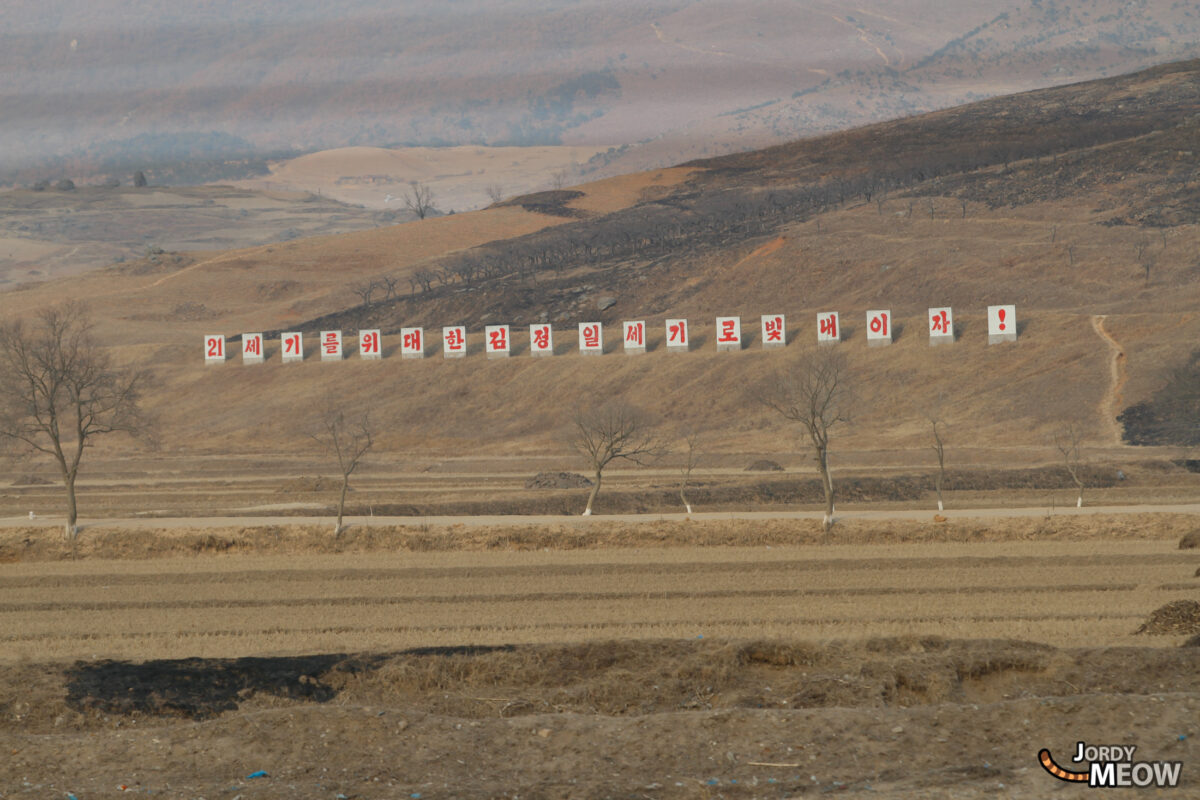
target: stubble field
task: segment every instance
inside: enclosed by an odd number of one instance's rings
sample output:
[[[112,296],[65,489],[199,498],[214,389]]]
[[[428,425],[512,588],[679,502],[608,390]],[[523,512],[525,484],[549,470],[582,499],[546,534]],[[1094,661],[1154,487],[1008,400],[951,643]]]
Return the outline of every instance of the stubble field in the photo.
[[[47,540],[47,528],[0,528],[0,746],[11,756],[0,769],[0,796],[167,797],[790,797],[835,791],[850,797],[1041,797],[1058,786],[1034,758],[1047,745],[1065,761],[1077,740],[1137,743],[1147,757],[1185,760],[1181,797],[1200,793],[1187,767],[1200,709],[1199,647],[1181,647],[1200,621],[1186,616],[1165,636],[1135,633],[1157,607],[1200,597],[1200,552],[1177,547],[1195,520],[1185,513],[954,521],[847,521],[830,539],[813,520],[656,522],[492,527],[355,526],[336,544],[324,526],[122,528],[119,523],[93,525],[74,549]]]

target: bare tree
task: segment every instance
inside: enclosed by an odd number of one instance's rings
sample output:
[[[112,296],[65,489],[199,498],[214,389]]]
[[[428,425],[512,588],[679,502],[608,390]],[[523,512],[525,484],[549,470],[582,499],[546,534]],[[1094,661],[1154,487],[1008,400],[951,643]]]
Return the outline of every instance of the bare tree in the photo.
[[[497,183],[491,183],[486,186],[485,190],[488,197],[493,203],[499,203],[503,197],[503,189],[501,185]]]
[[[946,397],[939,392],[936,400],[922,409],[922,414],[929,423],[934,440],[930,447],[937,459],[937,475],[934,480],[934,490],[937,494],[937,511],[946,511],[946,504],[942,503],[942,487],[946,481],[946,420],[941,413],[946,404]]]
[[[833,526],[834,503],[834,490],[829,463],[830,434],[838,425],[850,421],[852,399],[847,380],[847,370],[844,358],[832,348],[822,348],[805,354],[791,371],[777,374],[766,383],[760,395],[761,401],[786,419],[800,424],[812,449],[822,481],[825,497],[824,530],[828,533]]]
[[[684,448],[683,452],[684,458],[680,468],[681,479],[680,498],[688,514],[692,514],[692,507],[686,495],[686,491],[690,482],[692,474],[700,459],[700,446],[701,442],[699,434],[693,429],[688,429],[683,432]]]
[[[1084,485],[1081,477],[1082,467],[1081,447],[1082,437],[1080,429],[1072,423],[1054,434],[1054,441],[1056,448],[1062,457],[1066,468],[1077,488],[1078,494],[1076,508],[1082,507]]]
[[[352,287],[352,291],[360,297],[363,306],[369,308],[372,302],[375,292],[382,287],[376,280],[371,280]]]
[[[396,298],[396,289],[399,283],[399,278],[391,275],[384,275],[379,278],[380,287],[384,289],[385,293],[385,301]]]
[[[552,172],[552,184],[554,189],[559,190],[564,188],[567,184],[569,174],[567,168],[563,168]]]
[[[336,458],[342,479],[334,532],[335,538],[340,536],[343,530],[343,517],[350,476],[359,466],[362,458],[374,443],[375,429],[367,410],[356,413],[346,411],[335,395],[329,395],[317,407],[310,424],[309,437],[319,444],[327,454]]]
[[[141,388],[148,378],[145,370],[114,368],[109,357],[96,343],[85,307],[73,302],[40,312],[37,325],[26,327],[20,320],[0,325],[0,439],[52,456],[59,466],[67,498],[66,538],[73,541],[78,534],[75,484],[84,450],[94,445],[95,437],[122,431],[135,436],[148,436],[150,427],[139,406]]]
[[[432,188],[425,184],[413,180],[404,196],[404,201],[407,208],[415,214],[418,218],[423,220],[434,207],[434,193]]]
[[[665,454],[666,448],[657,436],[647,413],[625,402],[614,402],[594,409],[580,411],[573,418],[570,435],[570,444],[582,455],[587,458],[594,475],[594,483],[582,516],[590,516],[601,485],[603,469],[612,461],[621,459],[642,465]]]

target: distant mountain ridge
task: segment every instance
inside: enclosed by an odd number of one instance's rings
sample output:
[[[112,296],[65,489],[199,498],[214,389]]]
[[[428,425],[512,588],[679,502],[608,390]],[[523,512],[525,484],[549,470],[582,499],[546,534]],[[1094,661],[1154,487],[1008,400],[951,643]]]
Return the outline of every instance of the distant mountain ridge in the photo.
[[[210,452],[284,452],[304,446],[291,420],[327,390],[370,405],[388,424],[386,448],[434,454],[554,452],[572,410],[612,396],[635,401],[671,425],[689,425],[707,434],[715,452],[770,454],[790,451],[792,433],[758,399],[773,372],[791,368],[797,355],[815,350],[818,314],[837,310],[859,406],[838,445],[866,460],[905,458],[928,449],[928,426],[919,404],[942,396],[959,458],[1005,462],[1015,446],[1052,459],[1054,434],[1074,424],[1094,447],[1122,449],[1120,412],[1155,395],[1200,338],[1200,148],[1200,58],[1106,79],[1008,96],[769,148],[508,199],[485,209],[341,235],[313,237],[217,253],[172,253],[0,293],[0,314],[19,318],[68,297],[89,299],[99,335],[122,360],[154,364],[157,383],[146,401],[172,431],[169,447]],[[280,364],[278,332],[299,330],[310,343],[323,331],[342,330],[349,346],[363,328],[383,331],[384,359]],[[423,327],[431,339],[446,325],[465,325],[470,358],[397,358],[402,328]],[[200,342],[211,333],[235,339],[244,332],[266,332],[266,364],[204,366]],[[989,346],[986,307],[1014,304],[1019,341]],[[607,356],[579,359],[577,324],[599,322],[606,328]],[[512,326],[512,359],[481,358],[485,325]],[[746,345],[740,353],[717,352],[717,317],[740,316]],[[895,341],[885,349],[867,346],[865,313],[888,309]],[[930,308],[952,307],[958,339],[930,348]],[[790,342],[783,350],[763,349],[760,315],[786,315]],[[624,321],[645,321],[647,352],[631,359],[619,354]],[[556,357],[529,358],[529,324],[554,325]],[[667,352],[665,320],[687,319],[692,349],[685,356]]]
[[[21,182],[60,173],[79,176],[174,166],[181,161],[230,162],[229,175],[263,169],[252,160],[352,145],[581,144],[614,148],[578,166],[573,177],[600,176],[758,147],[1015,91],[1126,72],[1149,65],[1200,55],[1200,14],[1185,3],[1038,0],[937,4],[923,0],[781,4],[768,0],[731,4],[710,0],[661,0],[640,4],[522,0],[498,6],[478,0],[406,8],[374,0],[350,0],[331,11],[307,0],[218,2],[177,8],[156,0],[68,0],[54,5],[15,0],[0,11],[0,180]],[[195,174],[221,175],[212,165]]]

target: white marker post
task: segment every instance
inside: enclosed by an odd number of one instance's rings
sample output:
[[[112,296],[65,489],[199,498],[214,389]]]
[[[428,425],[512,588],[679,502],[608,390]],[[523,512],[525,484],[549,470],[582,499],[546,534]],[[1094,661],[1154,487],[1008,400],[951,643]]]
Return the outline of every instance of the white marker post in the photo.
[[[552,325],[545,323],[530,325],[530,354],[534,357],[540,357],[553,356],[553,346]]]
[[[402,358],[409,359],[420,359],[424,358],[424,343],[423,328],[417,327],[401,329],[401,352]]]
[[[841,334],[839,323],[838,312],[823,312],[818,314],[817,319],[818,330],[817,335],[818,344],[823,345],[835,344],[840,342]]]
[[[892,320],[890,310],[872,310],[867,312],[866,318],[867,322],[867,336],[868,346],[873,347],[888,346],[893,343],[893,335]]]
[[[988,345],[1017,341],[1017,326],[1015,310],[1015,305],[988,306]]]
[[[243,357],[243,364],[263,364],[264,358],[263,337],[262,333],[242,333]]]
[[[623,323],[623,333],[624,351],[626,355],[633,355],[646,353],[645,321],[627,321]]]
[[[602,326],[600,322],[579,323],[579,347],[581,355],[603,355],[603,343]]]
[[[718,352],[727,351],[736,351],[742,349],[740,322],[740,317],[716,317],[716,348]]]
[[[282,361],[286,363],[303,361],[304,356],[303,345],[303,337],[301,332],[286,332],[281,335],[281,347]]]
[[[323,331],[321,334],[321,344],[320,348],[321,356],[321,361],[341,361],[343,356],[342,341],[341,331]]]
[[[466,330],[464,326],[452,326],[443,328],[443,355],[445,359],[456,358],[461,358],[465,356],[467,348],[466,339]]]
[[[762,339],[762,345],[763,349],[786,347],[786,327],[784,315],[765,315],[761,317]]]
[[[221,364],[225,362],[225,339],[224,335],[206,335],[204,339],[205,365]]]
[[[485,341],[487,358],[507,358],[510,354],[510,331],[508,325],[490,325],[485,327]]]
[[[668,319],[665,324],[666,330],[666,348],[668,353],[677,352],[687,352],[690,346],[688,334],[687,319]]]
[[[382,356],[381,337],[381,333],[379,329],[359,330],[359,350],[360,358],[364,360],[380,360]]]
[[[928,309],[929,325],[929,346],[936,346],[944,344],[951,344],[955,341],[953,324],[952,309],[948,306]]]

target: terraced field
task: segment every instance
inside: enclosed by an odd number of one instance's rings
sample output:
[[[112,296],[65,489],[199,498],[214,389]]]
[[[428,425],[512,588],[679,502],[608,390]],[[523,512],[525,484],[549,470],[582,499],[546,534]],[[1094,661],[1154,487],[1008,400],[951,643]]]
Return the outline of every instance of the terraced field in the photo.
[[[620,638],[771,637],[820,640],[903,635],[1014,638],[1071,646],[1147,643],[1131,633],[1152,610],[1180,596],[1200,597],[1200,581],[1192,577],[1200,557],[1179,552],[1172,541],[1098,541],[795,547],[630,549],[569,552],[397,553],[217,557],[156,560],[10,564],[0,578],[0,658],[6,661],[93,658],[139,659],[398,650],[411,647],[554,642]]]

